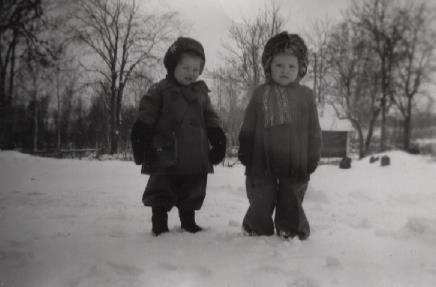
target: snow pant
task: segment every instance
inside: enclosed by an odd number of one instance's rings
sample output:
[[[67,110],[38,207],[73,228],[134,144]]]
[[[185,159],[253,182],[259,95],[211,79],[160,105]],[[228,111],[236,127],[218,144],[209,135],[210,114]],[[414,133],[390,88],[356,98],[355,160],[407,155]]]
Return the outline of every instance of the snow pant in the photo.
[[[142,198],[143,204],[146,206],[165,208],[168,212],[173,206],[183,210],[197,210],[201,208],[206,194],[207,174],[152,174],[150,176]]]
[[[257,176],[247,175],[246,180],[246,189],[249,202],[249,207],[243,220],[243,225],[249,230],[258,235],[274,235],[274,225],[277,232],[282,231],[297,236],[301,239],[306,238],[310,235],[310,229],[308,221],[302,206],[303,199],[308,186],[308,182],[300,182],[294,179],[286,177],[262,176]],[[274,223],[272,216],[275,209]]]

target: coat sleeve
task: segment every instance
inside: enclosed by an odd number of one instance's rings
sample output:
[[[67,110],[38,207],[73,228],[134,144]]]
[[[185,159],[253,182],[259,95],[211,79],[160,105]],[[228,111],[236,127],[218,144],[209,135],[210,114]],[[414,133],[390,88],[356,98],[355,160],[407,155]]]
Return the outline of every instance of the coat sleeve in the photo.
[[[150,155],[151,149],[151,141],[154,133],[153,128],[145,124],[139,120],[136,120],[132,128],[130,136],[131,142],[134,161],[137,165],[143,164],[146,162],[146,158],[150,158],[149,153]]]
[[[320,159],[322,143],[322,135],[319,120],[317,108],[313,92],[310,93],[309,112],[309,118],[308,151],[308,172],[313,173],[317,166]]]
[[[155,131],[155,124],[159,115],[161,106],[161,99],[158,90],[157,84],[154,84],[149,90],[145,96],[140,100],[138,115],[132,129],[130,137],[131,141],[133,154],[135,163],[138,164],[150,165],[153,157],[152,150],[152,142]]]
[[[205,117],[206,127],[206,131],[209,142],[212,146],[212,148],[209,152],[209,156],[210,162],[214,165],[218,164],[225,158],[227,143],[227,139],[223,130],[221,126],[221,121],[218,115],[213,108],[209,97],[207,94],[206,99]]]
[[[159,116],[162,103],[162,99],[159,90],[159,83],[152,85],[145,95],[141,99],[139,105],[139,109],[137,119],[143,123],[149,126],[155,126],[156,123]]]
[[[243,121],[238,138],[239,142],[238,158],[244,166],[249,166],[251,163],[252,154],[254,142],[254,138],[256,126],[257,108],[257,99],[255,94],[251,96],[251,97],[245,112]]]
[[[209,156],[210,162],[214,165],[218,164],[225,158],[227,143],[227,139],[225,134],[221,126],[221,121],[218,115],[213,108],[209,97],[206,93],[206,105],[204,113],[206,125],[206,131],[209,142],[213,148],[209,152]]]
[[[205,95],[204,114],[205,123],[207,136],[210,144],[212,147],[209,153],[209,159],[212,164],[215,165],[221,162],[225,157],[226,150],[227,144],[227,139],[224,132],[222,128],[222,124],[220,119],[213,107],[209,95],[208,97],[209,90],[206,84],[202,81],[197,83],[198,88],[203,92],[201,93]]]

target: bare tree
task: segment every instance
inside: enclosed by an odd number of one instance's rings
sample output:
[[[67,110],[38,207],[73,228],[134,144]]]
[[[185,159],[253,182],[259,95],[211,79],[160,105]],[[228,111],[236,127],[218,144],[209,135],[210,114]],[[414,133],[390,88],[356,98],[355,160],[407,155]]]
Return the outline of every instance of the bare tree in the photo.
[[[154,81],[153,75],[150,74],[150,68],[145,65],[140,65],[136,71],[132,73],[131,78],[126,87],[126,94],[128,98],[125,105],[137,107],[140,101],[144,94],[144,91],[147,91],[153,83]]]
[[[42,102],[47,100],[48,97],[51,92],[50,87],[50,78],[47,67],[45,62],[38,61],[31,53],[26,55],[25,55],[22,67],[18,71],[17,75],[20,79],[20,81],[17,85],[17,89],[21,96],[21,101],[28,103],[32,107],[30,116],[32,120],[32,148],[33,152],[37,152],[39,148],[39,143],[41,139],[40,127],[47,118],[41,113],[40,108]]]
[[[42,17],[42,9],[41,0],[25,1],[24,0],[18,1],[6,0],[0,2],[0,107],[5,107],[11,103],[12,99],[14,83],[14,79],[16,68],[16,62],[19,55],[18,45],[25,42],[34,42],[36,39],[34,24]]]
[[[313,25],[312,30],[306,37],[308,40],[309,48],[311,52],[309,56],[311,64],[308,68],[308,78],[312,80],[313,84],[313,90],[318,104],[321,108],[321,115],[326,101],[326,97],[329,92],[331,81],[329,78],[330,73],[328,64],[328,54],[330,35],[333,29],[332,22],[327,19],[316,21]]]
[[[280,7],[275,0],[271,0],[258,14],[254,19],[243,19],[242,23],[233,23],[229,30],[229,42],[223,44],[223,65],[214,70],[208,72],[207,74],[213,83],[212,87],[214,95],[217,97],[217,107],[221,117],[224,119],[224,127],[230,139],[230,145],[237,143],[237,137],[242,120],[243,110],[248,101],[248,96],[253,88],[262,82],[264,78],[261,60],[263,49],[268,39],[272,36],[282,31],[285,22],[284,17],[280,15]]]
[[[28,45],[28,49],[34,46],[37,39],[35,28],[39,26],[36,23],[42,18],[42,7],[41,0],[5,0],[0,2],[0,145],[10,147],[14,145],[11,141],[11,135],[14,123],[12,119],[13,113],[12,108],[15,83],[15,77],[17,72],[18,60],[24,50],[21,46]]]
[[[24,105],[28,102],[35,102],[35,96],[31,93],[18,94],[15,89],[32,86],[37,86],[41,83],[31,83],[33,72],[45,74],[45,69],[49,69],[58,56],[59,43],[63,42],[64,37],[57,37],[62,34],[56,32],[63,22],[55,21],[61,18],[65,22],[65,18],[60,16],[59,9],[55,12],[60,6],[64,8],[65,0],[13,0],[0,1],[0,145],[11,148],[20,143],[13,142],[17,123],[16,113],[20,109],[19,105]],[[45,103],[49,103],[49,95],[44,92]],[[17,75],[27,75],[23,78],[16,82]],[[32,80],[40,81],[42,77],[36,77]],[[24,99],[23,94],[29,98]]]
[[[266,6],[264,10],[253,20],[244,19],[242,24],[233,23],[229,30],[230,44],[225,44],[224,49],[226,53],[225,58],[226,62],[231,66],[237,67],[240,79],[244,83],[245,88],[249,89],[257,85],[262,81],[263,77],[261,62],[261,56],[264,46],[269,38],[282,30],[285,22],[284,18],[280,14],[280,7],[276,2],[271,1],[269,6]]]
[[[70,136],[71,112],[72,114],[73,105],[79,92],[84,87],[79,83],[80,79],[80,71],[74,58],[69,59],[65,54],[63,58],[56,61],[52,68],[50,77],[52,78],[53,91],[55,98],[55,102],[56,108],[54,113],[56,126],[57,149],[59,150],[69,142],[71,141]]]
[[[240,80],[235,69],[230,66],[222,66],[211,72],[208,72],[207,75],[213,82],[212,90],[213,94],[216,98],[216,104],[215,106],[220,116],[223,120],[225,129],[229,138],[229,146],[235,145],[237,142],[237,138],[242,120],[243,109],[241,104],[243,96],[243,84]]]
[[[161,14],[157,14],[152,11],[145,15],[140,13],[139,7],[135,1],[109,0],[100,0],[90,1],[82,0],[80,4],[76,29],[78,39],[86,45],[97,56],[98,64],[91,66],[87,65],[87,69],[99,78],[98,82],[107,83],[109,87],[107,91],[108,101],[107,109],[110,120],[110,153],[116,153],[118,148],[121,107],[125,87],[138,65],[150,61],[158,60],[157,53],[161,44],[166,43],[172,39],[177,28],[177,14],[172,12]]]
[[[404,28],[403,20],[396,7],[394,0],[366,0],[364,1],[354,1],[352,6],[349,11],[349,15],[353,22],[357,25],[370,36],[369,41],[372,47],[374,54],[378,60],[378,67],[380,79],[381,91],[380,106],[381,114],[380,151],[386,150],[386,121],[388,111],[392,103],[391,100],[393,96],[393,78],[395,62],[398,60],[398,48]]]
[[[348,119],[357,133],[359,145],[359,157],[362,158],[368,153],[373,135],[374,126],[380,112],[378,84],[378,74],[373,72],[374,62],[374,58],[371,57],[372,53],[371,47],[366,44],[368,40],[358,27],[349,22],[344,22],[338,26],[337,30],[331,34],[327,51],[327,59],[332,79],[332,89],[328,96],[328,102],[335,109],[337,116],[341,119]]]
[[[421,92],[422,85],[431,81],[431,74],[435,71],[436,65],[434,52],[436,44],[436,32],[434,29],[434,25],[436,18],[435,8],[423,3],[418,4],[414,3],[407,3],[399,10],[405,24],[405,29],[400,42],[400,52],[401,58],[396,64],[398,95],[393,98],[394,102],[398,108],[403,118],[403,149],[409,150],[410,146],[412,123],[412,116],[413,108],[416,96]]]

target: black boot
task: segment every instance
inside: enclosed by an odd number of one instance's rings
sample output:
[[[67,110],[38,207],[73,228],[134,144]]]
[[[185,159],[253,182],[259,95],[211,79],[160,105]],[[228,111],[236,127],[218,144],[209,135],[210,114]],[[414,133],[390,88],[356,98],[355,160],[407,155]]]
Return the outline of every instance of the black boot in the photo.
[[[157,236],[163,233],[169,232],[168,225],[167,223],[168,219],[167,211],[165,208],[159,207],[152,207],[152,231],[155,236]]]
[[[196,233],[203,230],[202,229],[202,228],[196,224],[195,219],[195,211],[193,210],[180,210],[179,208],[179,215],[181,222],[181,228],[191,233]]]
[[[250,226],[244,222],[243,221],[242,227],[242,231],[244,235],[251,236],[258,236],[258,235],[255,231],[250,228],[252,227],[248,227]]]

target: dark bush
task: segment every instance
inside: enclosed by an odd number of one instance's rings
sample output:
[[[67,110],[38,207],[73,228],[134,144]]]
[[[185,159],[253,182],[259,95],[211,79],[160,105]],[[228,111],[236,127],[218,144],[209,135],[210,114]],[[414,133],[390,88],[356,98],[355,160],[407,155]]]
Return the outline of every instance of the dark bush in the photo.
[[[370,163],[373,163],[379,160],[379,157],[377,156],[371,156],[369,160]]]
[[[381,166],[386,166],[390,165],[390,157],[385,155],[386,156],[382,156],[381,159]]]
[[[339,164],[339,168],[343,169],[347,169],[351,168],[351,158],[349,157],[345,157],[343,158],[342,158]]]

